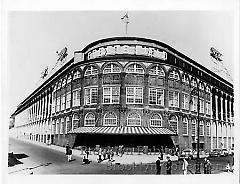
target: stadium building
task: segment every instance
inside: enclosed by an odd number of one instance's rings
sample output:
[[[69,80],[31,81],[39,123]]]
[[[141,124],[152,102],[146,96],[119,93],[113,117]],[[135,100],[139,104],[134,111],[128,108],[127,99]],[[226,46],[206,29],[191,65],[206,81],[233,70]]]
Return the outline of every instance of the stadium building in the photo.
[[[115,37],[99,40],[89,44],[81,51],[74,52],[74,57],[64,63],[55,71],[45,77],[44,82],[22,102],[12,116],[15,120],[15,130],[18,137],[35,141],[65,146],[67,142],[74,146],[112,146],[121,145],[134,147],[138,146],[159,147],[163,146],[172,147],[177,147],[181,150],[185,148],[191,148],[196,149],[197,137],[197,126],[199,121],[200,149],[209,151],[214,148],[232,148],[234,144],[233,130],[234,126],[233,118],[234,114],[233,109],[234,97],[232,84],[211,71],[205,67],[169,46],[156,40],[134,37]],[[62,57],[67,55],[65,50]],[[193,89],[198,91],[193,94]],[[200,107],[198,112],[198,101]]]

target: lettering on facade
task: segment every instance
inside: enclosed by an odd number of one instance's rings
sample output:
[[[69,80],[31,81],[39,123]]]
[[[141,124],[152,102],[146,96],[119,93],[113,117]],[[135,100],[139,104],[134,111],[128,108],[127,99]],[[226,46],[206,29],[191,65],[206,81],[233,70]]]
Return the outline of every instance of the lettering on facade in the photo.
[[[151,47],[138,45],[134,46],[126,45],[114,45],[112,46],[100,47],[100,48],[92,50],[87,53],[87,59],[89,60],[101,57],[113,55],[129,54],[130,55],[140,55],[152,57],[157,58],[162,60],[166,60],[167,58],[167,53],[164,51],[160,51],[159,49]]]

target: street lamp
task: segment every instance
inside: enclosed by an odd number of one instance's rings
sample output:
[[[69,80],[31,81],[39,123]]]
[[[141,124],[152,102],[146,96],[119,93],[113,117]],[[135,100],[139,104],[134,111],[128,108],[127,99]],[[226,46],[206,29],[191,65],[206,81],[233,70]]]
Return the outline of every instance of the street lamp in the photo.
[[[193,95],[197,95],[197,157],[196,166],[196,170],[195,174],[201,174],[200,170],[200,166],[201,164],[199,160],[199,155],[200,149],[199,151],[200,143],[200,125],[199,116],[200,106],[199,93],[199,89],[198,87],[194,87],[192,90],[190,95],[192,96]]]

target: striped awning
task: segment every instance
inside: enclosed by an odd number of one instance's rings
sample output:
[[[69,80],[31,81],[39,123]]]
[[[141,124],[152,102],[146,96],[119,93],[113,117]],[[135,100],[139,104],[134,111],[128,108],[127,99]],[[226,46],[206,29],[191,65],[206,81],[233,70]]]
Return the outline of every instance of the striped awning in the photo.
[[[175,133],[167,128],[163,127],[154,128],[136,127],[80,127],[73,130],[68,133],[88,134],[118,134],[139,135],[176,135]]]

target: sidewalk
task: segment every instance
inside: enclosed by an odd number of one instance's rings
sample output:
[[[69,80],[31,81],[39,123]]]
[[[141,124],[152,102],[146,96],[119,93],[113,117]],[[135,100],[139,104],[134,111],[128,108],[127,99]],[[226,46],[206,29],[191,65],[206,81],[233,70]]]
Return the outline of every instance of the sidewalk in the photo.
[[[115,155],[114,156],[112,164],[116,164],[114,163],[121,164],[131,164],[136,163],[134,164],[149,163],[155,163],[159,155],[160,154],[155,153],[147,154],[131,153],[127,153],[129,154],[124,154],[122,157]],[[59,151],[65,154],[65,147],[63,147],[55,145],[47,145],[46,143],[38,142],[33,141],[24,139],[17,139],[19,140],[31,143],[32,144],[33,144],[45,147],[51,149]],[[81,159],[86,155],[80,150],[74,149],[72,150],[73,160],[75,156],[76,157]],[[92,152],[89,154],[89,158],[92,162],[93,161],[97,162],[98,158],[98,155]],[[174,161],[178,160],[178,157],[176,156],[170,156],[170,158],[173,162]],[[163,155],[163,159],[162,162],[168,161],[167,160],[166,155]],[[105,160],[100,163],[105,164],[109,163],[108,160]]]

